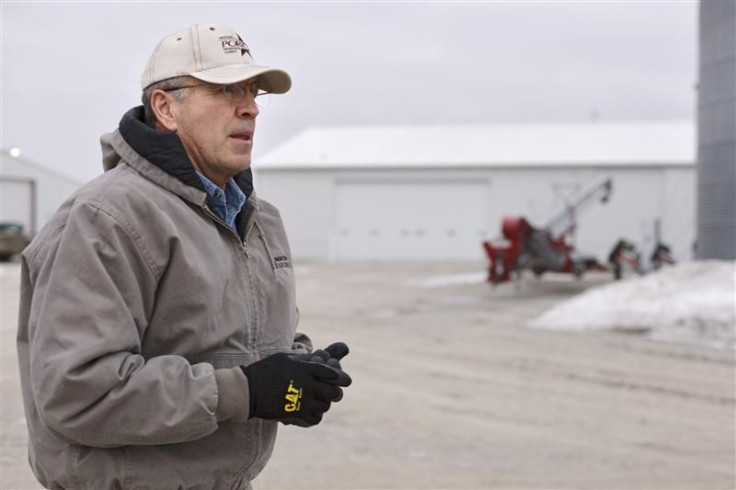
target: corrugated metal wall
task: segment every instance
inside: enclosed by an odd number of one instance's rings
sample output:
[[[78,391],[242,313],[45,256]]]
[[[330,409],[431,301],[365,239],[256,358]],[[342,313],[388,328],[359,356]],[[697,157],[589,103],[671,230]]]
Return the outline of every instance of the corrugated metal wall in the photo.
[[[736,259],[736,0],[719,1],[700,0],[700,61],[698,107],[698,178],[697,243],[696,258],[703,259],[710,258],[732,260]]]

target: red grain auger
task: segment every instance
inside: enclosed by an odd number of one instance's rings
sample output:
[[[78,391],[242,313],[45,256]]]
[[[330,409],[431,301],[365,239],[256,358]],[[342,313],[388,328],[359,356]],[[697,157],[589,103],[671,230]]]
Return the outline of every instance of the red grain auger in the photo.
[[[494,285],[519,277],[524,269],[531,270],[537,277],[548,271],[574,274],[578,277],[588,270],[609,270],[604,265],[600,264],[595,257],[575,251],[572,241],[577,225],[577,219],[584,208],[596,201],[606,203],[612,191],[612,178],[604,177],[591,183],[557,213],[541,228],[535,228],[524,217],[508,216],[503,218],[502,233],[508,244],[504,246],[495,245],[488,241],[482,242],[489,260],[488,281]]]

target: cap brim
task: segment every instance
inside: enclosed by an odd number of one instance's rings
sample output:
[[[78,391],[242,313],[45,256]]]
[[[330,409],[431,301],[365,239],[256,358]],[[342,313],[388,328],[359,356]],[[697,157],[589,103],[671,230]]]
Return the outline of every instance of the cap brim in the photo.
[[[225,65],[218,67],[188,74],[191,76],[206,82],[217,84],[228,84],[235,83],[259,76],[262,89],[271,93],[282,94],[287,92],[291,87],[291,78],[285,71],[273,68],[255,65],[238,64],[236,65]]]

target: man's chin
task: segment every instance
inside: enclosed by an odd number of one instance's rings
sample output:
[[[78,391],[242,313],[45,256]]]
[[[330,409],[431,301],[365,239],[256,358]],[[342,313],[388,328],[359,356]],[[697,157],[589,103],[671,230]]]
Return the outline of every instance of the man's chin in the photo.
[[[235,173],[239,173],[243,171],[248,170],[251,166],[251,157],[249,156],[246,158],[240,158],[236,161],[232,167],[235,172]]]
[[[249,154],[247,158],[243,158],[240,163],[240,167],[244,169],[244,170],[250,168],[252,161],[252,159],[250,155]]]
[[[224,163],[230,168],[235,169],[246,169],[250,167],[252,158],[251,157],[251,151],[246,151],[248,152],[242,151],[244,152],[232,152],[229,157]]]

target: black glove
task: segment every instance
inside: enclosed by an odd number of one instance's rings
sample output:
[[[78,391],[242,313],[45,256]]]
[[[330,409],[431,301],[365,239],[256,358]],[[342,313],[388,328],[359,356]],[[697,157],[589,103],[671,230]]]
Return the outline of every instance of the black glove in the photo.
[[[342,370],[333,368],[322,362],[312,362],[301,355],[278,353],[242,368],[248,380],[250,389],[250,416],[280,421],[287,425],[292,424],[306,427],[318,424],[321,420],[324,413],[329,410],[331,401],[341,396],[341,387],[348,387],[352,380]]]
[[[339,361],[343,359],[349,352],[349,348],[345,343],[341,342],[337,342],[328,346],[324,350],[320,349],[313,352],[312,355],[317,355],[323,358],[326,362],[331,359],[335,361],[339,364]]]
[[[336,342],[323,349],[316,350],[309,354],[303,355],[311,362],[323,362],[329,366],[342,371],[340,362],[349,352],[348,346],[342,342]],[[329,401],[333,402],[339,402],[343,397],[343,392],[341,388],[339,390],[339,396],[335,399]]]

